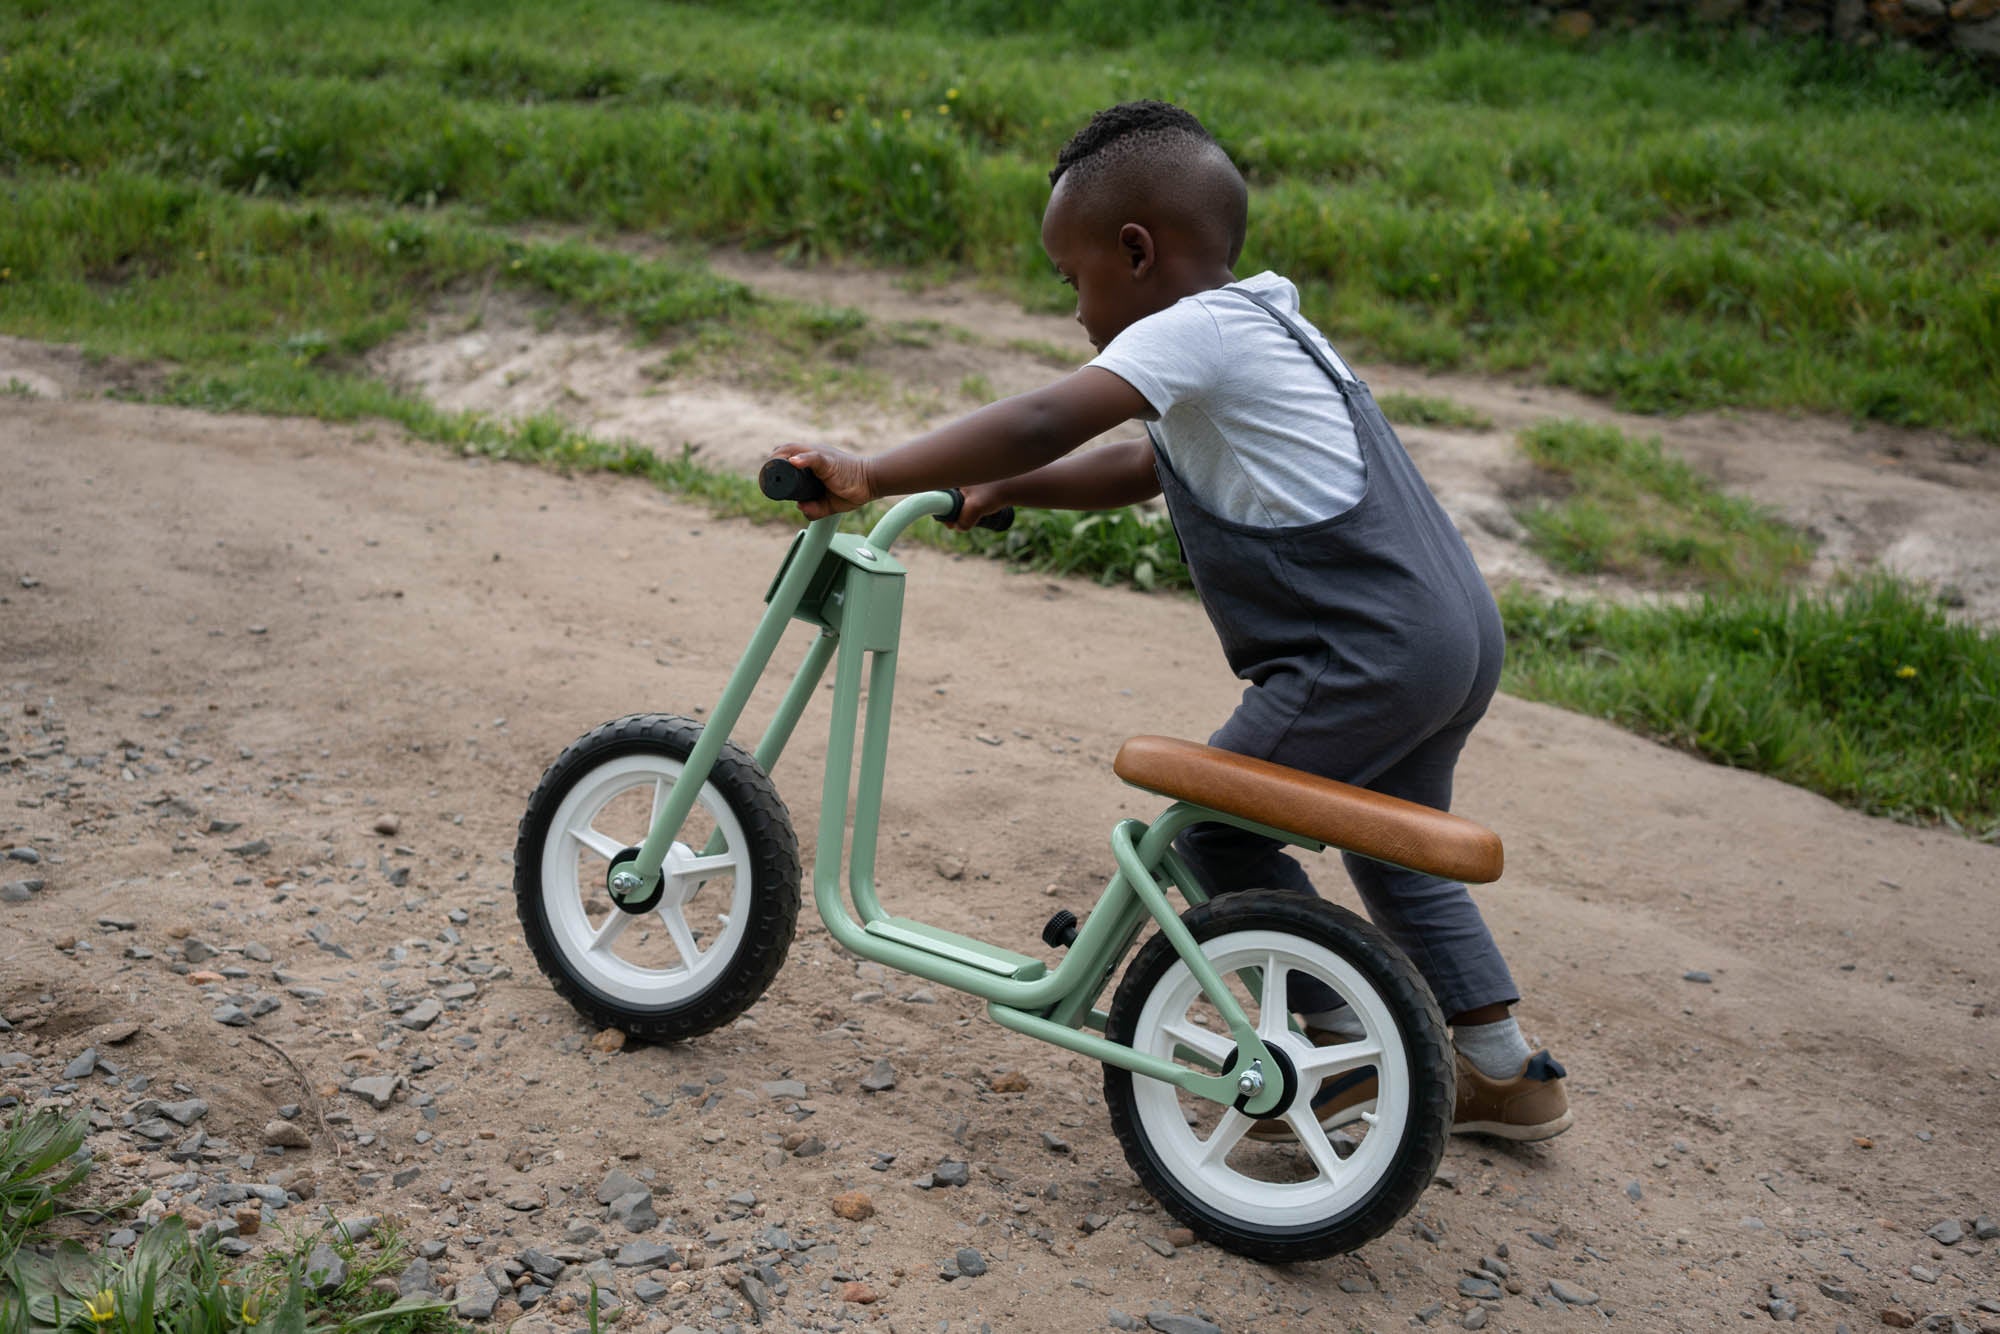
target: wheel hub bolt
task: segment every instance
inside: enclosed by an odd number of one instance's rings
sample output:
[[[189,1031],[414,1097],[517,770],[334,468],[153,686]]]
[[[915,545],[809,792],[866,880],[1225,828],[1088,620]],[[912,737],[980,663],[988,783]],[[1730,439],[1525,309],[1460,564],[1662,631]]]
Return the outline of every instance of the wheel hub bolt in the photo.
[[[1261,1060],[1253,1061],[1252,1067],[1241,1074],[1236,1082],[1240,1094],[1246,1096],[1254,1096],[1262,1091],[1265,1082],[1261,1067]]]

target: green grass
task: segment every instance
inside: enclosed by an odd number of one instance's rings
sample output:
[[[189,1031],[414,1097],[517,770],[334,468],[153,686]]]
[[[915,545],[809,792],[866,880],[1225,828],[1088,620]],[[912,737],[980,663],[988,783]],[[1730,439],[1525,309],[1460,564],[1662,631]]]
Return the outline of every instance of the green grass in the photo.
[[[145,1230],[132,1251],[90,1250],[62,1233],[61,1222],[72,1213],[97,1221],[137,1205],[144,1195],[111,1204],[78,1205],[73,1199],[90,1175],[86,1119],[47,1110],[10,1112],[0,1130],[0,1334],[41,1334],[45,1331],[84,1330],[112,1334],[360,1334],[437,1334],[458,1328],[444,1302],[393,1298],[371,1286],[404,1268],[400,1239],[392,1229],[380,1229],[367,1248],[336,1232],[302,1233],[253,1261],[237,1265],[194,1236],[179,1215],[169,1215]],[[323,1240],[347,1265],[346,1278],[329,1292],[315,1293],[305,1283],[307,1256]]]
[[[2000,205],[1986,158],[2000,131],[2000,97],[1901,57],[1610,38],[1582,52],[1446,5],[1444,18],[1387,28],[1334,17],[1308,0],[1263,0],[1252,17],[1199,6],[1031,6],[993,1],[928,11],[794,3],[663,8],[644,0],[585,0],[559,7],[443,0],[419,10],[381,0],[337,6],[107,1],[14,7],[0,18],[0,171],[135,172],[256,193],[463,206],[494,222],[565,222],[979,272],[1053,309],[1063,301],[1035,241],[1052,152],[1093,109],[1124,96],[1167,95],[1200,111],[1251,175],[1256,191],[1246,269],[1272,265],[1301,282],[1309,310],[1354,356],[1540,374],[1648,411],[1723,404],[1816,409],[2000,440],[2000,397],[1988,351],[2000,342]]]
[[[1519,434],[1519,443],[1554,496],[1526,504],[1517,511],[1534,548],[1559,569],[1577,573],[1610,573],[1654,586],[1711,588],[1771,587],[1803,569],[1812,553],[1805,535],[1740,497],[1729,495],[1684,462],[1664,453],[1657,438],[1637,440],[1612,427],[1567,420],[1543,422]]]
[[[1378,406],[1387,418],[1394,423],[1443,427],[1450,429],[1479,431],[1492,428],[1492,420],[1484,413],[1445,397],[1390,392],[1379,395]]]
[[[1772,775],[1872,813],[1947,825],[1989,840],[2000,840],[2000,638],[1948,622],[1934,600],[1892,581],[1871,579],[1828,594],[1745,590],[1682,607],[1613,607],[1511,594],[1501,600],[1510,640],[1505,689],[1602,717],[1715,761]]]

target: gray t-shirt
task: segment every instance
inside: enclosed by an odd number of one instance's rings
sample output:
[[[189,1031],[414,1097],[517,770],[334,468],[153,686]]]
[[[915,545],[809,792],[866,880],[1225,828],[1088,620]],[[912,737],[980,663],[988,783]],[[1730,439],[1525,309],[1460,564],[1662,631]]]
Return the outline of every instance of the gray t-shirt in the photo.
[[[1365,466],[1345,400],[1327,375],[1268,312],[1226,286],[1190,296],[1125,328],[1091,364],[1118,374],[1145,398],[1152,409],[1153,434],[1177,474],[1204,506],[1225,519],[1255,527],[1289,527],[1329,518],[1353,507],[1365,493]],[[1300,298],[1293,283],[1268,271],[1237,283],[1296,317]],[[1353,374],[1320,334],[1300,319],[1345,377]]]

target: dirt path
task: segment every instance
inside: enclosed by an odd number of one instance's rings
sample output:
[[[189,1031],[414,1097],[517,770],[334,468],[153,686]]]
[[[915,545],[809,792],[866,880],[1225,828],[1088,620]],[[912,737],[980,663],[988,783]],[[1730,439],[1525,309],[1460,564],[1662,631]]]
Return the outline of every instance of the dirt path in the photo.
[[[509,897],[514,822],[541,769],[574,735],[618,713],[707,705],[734,659],[788,531],[716,521],[634,484],[468,462],[371,432],[119,404],[8,400],[0,412],[0,596],[0,877],[24,900],[0,905],[0,1096],[95,1106],[110,1177],[149,1180],[165,1203],[228,1216],[227,1188],[280,1175],[314,1207],[385,1216],[437,1250],[432,1277],[465,1292],[534,1245],[570,1265],[532,1318],[569,1329],[588,1263],[634,1239],[670,1241],[694,1268],[653,1272],[662,1304],[634,1302],[640,1269],[616,1270],[632,1328],[748,1326],[755,1294],[774,1328],[1087,1330],[1158,1309],[1243,1330],[1391,1329],[1486,1308],[1486,1329],[1539,1330],[1614,1317],[1625,1328],[1711,1330],[1790,1301],[1808,1329],[1943,1312],[1972,1328],[2000,1323],[2000,1269],[1971,1220],[2000,1213],[2000,1061],[1991,1027],[2000,849],[1858,816],[1778,783],[1697,763],[1583,717],[1503,698],[1464,760],[1460,808],[1508,840],[1508,878],[1480,896],[1528,993],[1522,1017],[1572,1068],[1578,1126],[1541,1148],[1458,1141],[1415,1217],[1354,1257],[1278,1270],[1165,1239],[1172,1223],[1139,1190],[1107,1126],[1097,1068],[987,1023],[975,1005],[844,960],[810,917],[777,984],[743,1023],[691,1045],[606,1052],[534,970]],[[1054,906],[1086,907],[1110,865],[1102,831],[1151,804],[1108,773],[1119,740],[1141,730],[1201,737],[1236,696],[1195,605],[1012,574],[990,564],[916,551],[881,877],[891,909],[1029,951]],[[597,1189],[613,1167],[650,1181],[663,1225],[639,1238],[603,1220]],[[775,776],[806,842],[816,824],[817,713]],[[1485,1304],[1459,1294],[1466,1269],[1502,1247],[1519,1292]],[[208,1115],[151,1146],[141,1100],[205,1099]],[[258,1145],[286,1104],[312,1144],[277,1155]],[[839,1221],[829,1201],[855,1187],[873,1196],[873,1220]],[[943,1159],[972,1164],[966,1188],[917,1188]],[[213,1015],[263,996],[280,1006],[240,1028]],[[977,1248],[988,1274],[942,1280],[958,1247]],[[350,1089],[381,1074],[401,1085],[384,1110]],[[1594,1307],[1559,1305],[1550,1279],[1598,1294]],[[882,1057],[897,1073],[886,1093],[857,1086]],[[1966,1238],[1947,1247],[1925,1231],[1948,1221]],[[87,1046],[106,1064],[64,1077]]]

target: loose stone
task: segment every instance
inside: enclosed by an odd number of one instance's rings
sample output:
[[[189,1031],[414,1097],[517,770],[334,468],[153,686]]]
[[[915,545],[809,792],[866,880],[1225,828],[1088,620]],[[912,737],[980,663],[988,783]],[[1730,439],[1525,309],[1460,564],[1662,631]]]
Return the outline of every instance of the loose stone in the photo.
[[[1600,1295],[1593,1291],[1573,1286],[1559,1279],[1549,1279],[1549,1291],[1561,1301],[1570,1305],[1594,1305],[1600,1300]]]
[[[306,1149],[311,1147],[311,1139],[304,1129],[289,1120],[272,1120],[263,1129],[262,1136],[264,1145],[292,1149]]]

